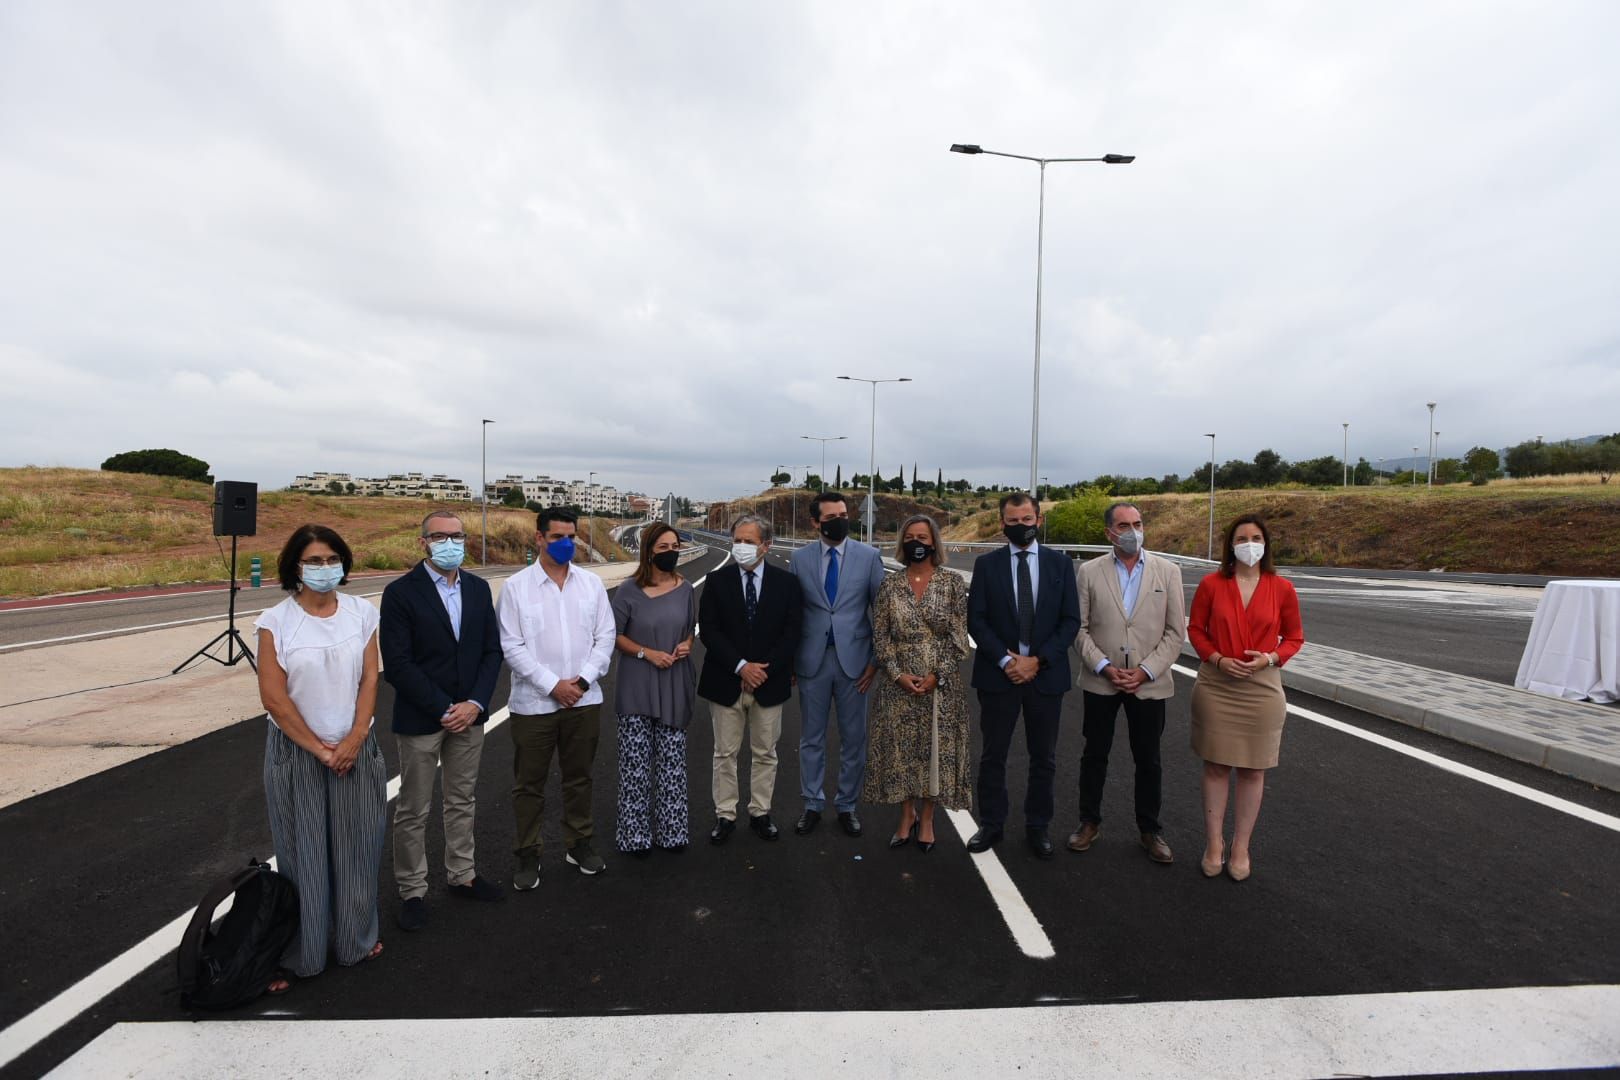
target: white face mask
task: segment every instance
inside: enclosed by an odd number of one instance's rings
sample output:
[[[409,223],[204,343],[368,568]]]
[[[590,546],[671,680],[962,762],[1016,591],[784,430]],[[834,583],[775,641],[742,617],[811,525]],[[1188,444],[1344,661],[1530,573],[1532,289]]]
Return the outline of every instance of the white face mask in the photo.
[[[1128,556],[1135,555],[1141,550],[1144,534],[1141,529],[1130,529],[1116,535],[1113,540],[1114,545],[1122,552]]]
[[[1256,566],[1261,560],[1265,552],[1265,545],[1262,541],[1238,543],[1234,545],[1234,554],[1236,558],[1248,566]]]
[[[751,567],[761,556],[761,550],[759,546],[753,544],[734,542],[731,548],[732,557],[741,566],[745,568]]]

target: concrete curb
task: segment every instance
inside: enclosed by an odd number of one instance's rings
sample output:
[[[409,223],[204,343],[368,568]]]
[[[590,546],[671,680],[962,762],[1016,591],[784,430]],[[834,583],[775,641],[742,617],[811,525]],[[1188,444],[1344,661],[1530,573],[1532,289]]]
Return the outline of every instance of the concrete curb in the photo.
[[[1579,733],[1565,740],[1543,737],[1523,726],[1482,716],[1423,685],[1425,669],[1388,662],[1390,667],[1416,672],[1414,697],[1406,698],[1317,671],[1299,670],[1292,663],[1282,668],[1284,687],[1330,701],[1613,791],[1620,791],[1620,754],[1603,747],[1579,745]],[[1585,703],[1563,702],[1481,680],[1469,680],[1497,699],[1501,707],[1511,711],[1517,699],[1523,699],[1523,707],[1541,710],[1561,706],[1583,722],[1620,732],[1620,710]],[[1198,657],[1188,643],[1182,653],[1196,664]],[[1463,677],[1447,676],[1449,682]]]

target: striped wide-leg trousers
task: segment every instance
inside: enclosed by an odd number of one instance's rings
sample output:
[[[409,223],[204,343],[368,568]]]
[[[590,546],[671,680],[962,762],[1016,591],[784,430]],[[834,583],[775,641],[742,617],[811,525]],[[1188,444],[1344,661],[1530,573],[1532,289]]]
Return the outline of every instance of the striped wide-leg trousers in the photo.
[[[387,770],[374,734],[368,736],[350,773],[340,778],[269,722],[263,771],[269,818],[279,872],[294,881],[300,897],[301,932],[283,956],[282,965],[301,978],[323,971],[330,948],[340,965],[349,966],[365,959],[379,937],[377,896],[379,871],[386,828]]]

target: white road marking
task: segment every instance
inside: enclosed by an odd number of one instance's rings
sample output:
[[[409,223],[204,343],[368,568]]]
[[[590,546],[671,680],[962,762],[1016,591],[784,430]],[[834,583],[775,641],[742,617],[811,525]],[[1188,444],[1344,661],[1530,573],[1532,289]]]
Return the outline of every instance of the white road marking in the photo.
[[[1412,746],[1313,711],[1289,703],[1286,710],[1291,714],[1404,755],[1438,768],[1610,830],[1620,832],[1620,818],[1601,812]],[[1174,671],[1188,677],[1196,677],[1196,670],[1178,664],[1173,666]]]
[[[0,645],[0,652],[37,646],[128,634],[157,629],[207,622],[221,622],[227,620],[227,615],[214,614],[205,616],[125,627],[117,627],[71,635]],[[261,613],[276,605],[271,604],[263,608],[237,610],[238,619]],[[379,592],[351,594],[363,598],[377,597],[383,593]],[[277,597],[275,602],[279,603],[281,598]]]
[[[278,1022],[257,1020],[117,1024],[62,1065],[52,1077],[280,1077],[297,1074],[395,1078],[454,1076],[566,1077],[583,1073],[632,1078],[767,1076],[809,1080],[848,1074],[898,1076],[1067,1078],[1071,1077],[1244,1078],[1393,1075],[1602,1068],[1620,1063],[1620,986],[1607,984],[1234,1000],[1047,1006],[967,1010],[806,1012]],[[1015,1030],[1016,1039],[984,1036]]]
[[[969,855],[973,865],[979,873],[1021,952],[1034,959],[1050,959],[1055,957],[1055,949],[1039,921],[1011,879],[992,848],[985,852]],[[978,827],[969,813],[962,810],[947,810],[947,816],[965,844]]]
[[[195,912],[193,907],[0,1032],[0,1068],[4,1067],[86,1011],[151,965],[161,960],[176,949],[180,938]],[[490,715],[484,725],[486,734],[504,723],[511,713],[504,707]],[[396,775],[387,784],[387,799],[390,804],[396,799],[400,788],[400,778]],[[221,916],[230,909],[230,898],[215,911]],[[277,861],[272,857],[269,862],[273,868]]]

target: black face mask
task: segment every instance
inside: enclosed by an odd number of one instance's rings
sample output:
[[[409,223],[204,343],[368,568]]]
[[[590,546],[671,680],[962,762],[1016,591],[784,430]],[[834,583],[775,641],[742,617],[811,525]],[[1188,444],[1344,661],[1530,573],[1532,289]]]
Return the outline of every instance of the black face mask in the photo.
[[[665,573],[672,572],[676,569],[680,554],[678,550],[668,550],[654,554],[651,560],[654,567]]]
[[[819,529],[821,536],[830,543],[836,545],[846,539],[849,533],[849,522],[847,518],[834,517],[826,519],[820,522]]]
[[[1010,542],[1019,547],[1026,547],[1035,540],[1038,534],[1038,528],[1035,524],[1004,524],[1003,533]]]
[[[920,563],[929,559],[933,556],[935,549],[931,546],[921,541],[909,541],[902,545],[902,553],[906,562],[911,563]]]

